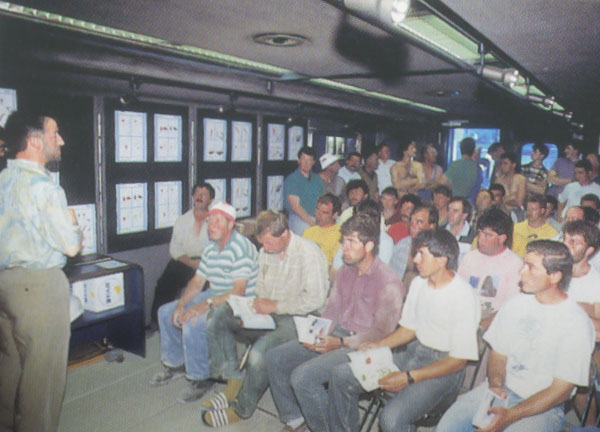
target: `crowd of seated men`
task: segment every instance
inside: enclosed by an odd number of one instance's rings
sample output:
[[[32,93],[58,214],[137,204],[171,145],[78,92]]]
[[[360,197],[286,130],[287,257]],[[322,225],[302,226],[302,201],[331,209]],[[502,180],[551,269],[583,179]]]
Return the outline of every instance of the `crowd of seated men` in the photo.
[[[596,261],[600,240],[596,194],[589,191],[590,163],[573,162],[575,181],[565,185],[557,200],[537,192],[544,151],[536,148],[530,172],[536,171],[534,187],[519,201],[522,176],[526,187],[530,177],[516,173],[513,157],[499,156],[498,181],[485,191],[477,183],[477,168],[472,185],[456,179],[456,170],[469,171],[477,163],[472,142],[463,140],[461,163],[443,174],[428,160],[422,164],[415,161],[415,144],[403,146],[401,161],[389,161],[389,144],[381,145],[360,167],[360,154],[352,153],[346,160],[346,199],[324,189],[323,180],[311,171],[316,161],[312,148],[299,150],[298,169],[285,180],[286,213],[267,209],[256,217],[256,236],[261,250],[235,230],[236,210],[227,203],[214,203],[208,210],[207,242],[196,271],[179,298],[158,308],[163,369],[150,383],[159,387],[185,374],[190,386],[177,398],[182,404],[198,400],[201,421],[210,427],[220,427],[252,417],[263,394],[270,390],[284,431],[358,431],[360,423],[359,398],[366,392],[347,354],[354,351],[389,350],[395,369],[384,372],[376,384],[388,396],[378,419],[381,431],[414,431],[417,420],[440,407],[448,407],[436,429],[442,431],[471,431],[482,400],[494,400],[486,410],[488,424],[478,426],[481,431],[559,431],[565,426],[564,405],[579,388],[588,386],[590,362],[600,330],[600,274]],[[272,316],[274,329],[247,328],[227,302],[231,295],[252,297],[253,312]],[[311,343],[299,342],[294,316],[318,316],[331,320],[329,331],[317,334]],[[473,389],[459,396],[468,362],[481,362]],[[241,342],[249,347],[240,364],[236,343]],[[561,177],[553,170],[546,173],[545,184]],[[321,159],[328,167],[339,162],[326,154]],[[579,191],[584,201],[574,202],[570,189]],[[377,168],[377,157],[383,160],[387,175]],[[574,397],[575,407],[582,410],[582,396]],[[226,383],[216,392],[214,382]],[[391,184],[379,185],[378,176]],[[429,196],[421,191],[432,186]]]

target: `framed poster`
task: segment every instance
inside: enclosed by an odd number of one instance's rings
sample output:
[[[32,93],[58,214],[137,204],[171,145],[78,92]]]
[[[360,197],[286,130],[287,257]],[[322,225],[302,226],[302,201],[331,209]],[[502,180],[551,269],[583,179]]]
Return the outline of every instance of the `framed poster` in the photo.
[[[232,147],[231,162],[250,162],[252,159],[252,123],[240,121],[232,121]]]
[[[282,211],[283,209],[283,188],[284,176],[267,176],[267,209]]]
[[[117,111],[115,113],[115,146],[116,144],[115,159],[116,162],[147,162],[147,118],[146,113],[126,111]]]
[[[4,127],[6,123],[8,117],[11,113],[17,109],[17,93],[15,89],[0,88],[0,126]]]
[[[155,229],[172,227],[174,224],[176,219],[181,215],[182,205],[182,181],[167,181],[165,182],[155,182]]]
[[[212,185],[215,191],[215,196],[213,200],[213,204],[221,201],[226,202],[227,187],[225,179],[205,179],[206,182]]]
[[[269,123],[267,127],[267,160],[271,161],[284,160],[284,148],[285,126],[282,124]]]
[[[154,162],[181,162],[182,158],[182,117],[177,115],[154,114]]]
[[[147,200],[147,183],[124,183],[116,185],[117,209],[117,234],[124,234],[147,231],[148,227]]]
[[[301,126],[291,126],[288,131],[288,160],[293,161],[297,160],[298,156],[298,151],[303,147],[304,143],[304,128]]]
[[[205,118],[203,122],[204,126],[204,162],[225,162],[227,157],[227,121],[222,119]]]
[[[231,204],[236,209],[237,217],[245,217],[251,215],[251,178],[231,178]]]

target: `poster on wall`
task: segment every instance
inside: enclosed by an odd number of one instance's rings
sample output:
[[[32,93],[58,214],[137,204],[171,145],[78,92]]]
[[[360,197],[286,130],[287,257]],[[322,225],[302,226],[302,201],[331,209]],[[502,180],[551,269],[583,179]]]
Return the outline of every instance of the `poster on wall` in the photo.
[[[231,204],[236,210],[237,217],[246,217],[251,215],[251,178],[233,178],[231,181]]]
[[[267,207],[268,209],[280,211],[283,210],[283,188],[284,176],[267,176]]]
[[[4,127],[6,123],[7,119],[11,112],[17,110],[17,93],[15,89],[0,88],[0,126]]]
[[[225,179],[206,179],[205,181],[213,186],[215,192],[215,196],[212,203],[222,202],[220,201],[226,202],[226,194],[227,190],[226,181]]]
[[[124,183],[122,184],[116,184],[117,212],[117,234],[125,234],[145,231],[148,229],[147,198],[147,183]]]
[[[147,162],[147,118],[146,113],[126,111],[117,111],[115,113],[115,160],[117,163],[128,162]]]
[[[155,182],[155,227],[156,229],[172,227],[177,219],[181,214],[182,206],[182,181],[167,181],[165,182]]]
[[[204,125],[204,162],[225,162],[227,155],[227,121],[222,119],[217,119],[205,118],[203,123]]]
[[[285,127],[283,124],[279,124],[269,123],[267,127],[267,160],[272,161],[283,160],[284,156],[284,147]]]
[[[297,160],[298,156],[298,151],[303,147],[304,143],[304,128],[301,126],[291,126],[288,131],[288,160],[293,161]]]
[[[95,204],[86,204],[82,205],[77,205],[69,206],[75,213],[78,223],[83,235],[82,248],[81,254],[84,255],[92,254],[97,252],[97,231],[96,208]]]
[[[155,138],[154,143],[154,162],[181,162],[182,158],[182,120],[181,116],[160,114],[154,114],[154,121]]]
[[[232,121],[232,147],[231,162],[250,162],[252,157],[252,122]]]

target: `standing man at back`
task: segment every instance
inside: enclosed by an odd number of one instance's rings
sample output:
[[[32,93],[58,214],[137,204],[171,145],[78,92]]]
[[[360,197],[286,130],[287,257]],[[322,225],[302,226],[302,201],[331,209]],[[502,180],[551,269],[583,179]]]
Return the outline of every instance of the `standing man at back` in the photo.
[[[323,194],[324,186],[320,176],[311,171],[315,163],[315,153],[314,149],[305,146],[300,149],[298,153],[298,169],[296,170],[286,178],[284,183],[285,209],[289,215],[289,220],[290,230],[301,236],[304,230],[315,223],[314,214],[316,207],[318,197]]]
[[[52,117],[32,116],[16,111],[8,119],[6,125],[6,142],[9,159],[7,167],[0,175],[0,293],[0,430],[21,431],[56,431],[65,388],[70,329],[69,308],[69,283],[61,269],[66,262],[66,256],[73,257],[80,251],[82,238],[74,213],[68,209],[65,194],[62,188],[53,182],[46,168],[57,164],[61,158],[61,147],[65,144],[59,132],[57,123]]]
[[[380,194],[388,187],[392,186],[392,182],[390,170],[396,160],[390,159],[391,152],[389,144],[383,141],[377,148],[377,154],[379,158],[379,164],[376,171],[378,179],[378,183],[379,193]]]
[[[445,174],[446,178],[452,183],[452,196],[458,196],[467,197],[477,182],[478,170],[477,163],[471,159],[472,156],[475,150],[475,141],[469,137],[463,139],[460,143],[460,147],[462,158],[452,162]]]
[[[339,170],[338,174],[345,182],[347,184],[352,180],[358,180],[361,178],[358,172],[360,165],[362,157],[360,153],[356,152],[350,152],[346,157],[345,166]]]

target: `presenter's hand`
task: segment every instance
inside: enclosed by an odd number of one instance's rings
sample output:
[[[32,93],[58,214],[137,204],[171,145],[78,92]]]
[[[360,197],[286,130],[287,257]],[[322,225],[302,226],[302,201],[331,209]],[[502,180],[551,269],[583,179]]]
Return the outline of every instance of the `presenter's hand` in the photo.
[[[173,325],[177,328],[181,328],[182,324],[183,324],[182,319],[182,317],[185,311],[184,307],[178,304],[174,311],[173,312],[172,317],[172,321]]]
[[[398,392],[405,388],[408,385],[407,374],[405,371],[397,371],[391,373],[380,379],[378,382],[382,390],[393,392]]]
[[[492,407],[488,410],[488,413],[493,414],[493,418],[491,422],[487,427],[482,429],[478,429],[478,432],[501,432],[513,422],[510,418],[510,412],[507,408],[496,406]]]

